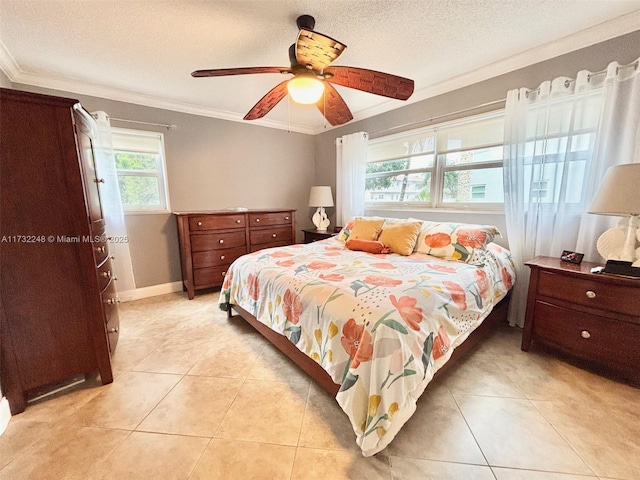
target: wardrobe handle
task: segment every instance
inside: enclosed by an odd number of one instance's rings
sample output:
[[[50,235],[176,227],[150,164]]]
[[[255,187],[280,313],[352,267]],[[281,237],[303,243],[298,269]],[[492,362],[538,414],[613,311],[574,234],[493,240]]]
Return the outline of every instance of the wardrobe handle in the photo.
[[[586,296],[591,299],[595,298],[596,297],[596,293],[593,291],[590,290],[586,291]]]
[[[94,183],[105,183],[105,182],[104,178],[101,178],[93,180],[96,182]]]
[[[118,333],[119,331],[118,327],[114,327],[110,329],[109,328],[108,333]]]
[[[583,330],[581,333],[581,337],[585,339],[589,339],[591,336],[590,332]]]

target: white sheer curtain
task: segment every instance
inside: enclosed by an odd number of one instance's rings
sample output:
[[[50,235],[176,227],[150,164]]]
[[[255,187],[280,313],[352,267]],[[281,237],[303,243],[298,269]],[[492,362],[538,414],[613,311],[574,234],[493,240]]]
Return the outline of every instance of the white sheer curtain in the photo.
[[[99,177],[105,180],[101,185],[100,191],[106,234],[118,240],[109,244],[109,251],[114,257],[112,261],[112,268],[118,279],[115,285],[122,300],[132,299],[135,286],[130,250],[128,242],[119,241],[127,237],[127,234],[112,147],[110,119],[104,111],[91,112],[98,124],[98,131],[97,136],[94,140],[94,146],[96,157],[96,171]]]
[[[612,165],[640,161],[640,79],[638,63],[623,67],[614,61],[605,72],[595,73],[581,70],[575,80],[563,77],[542,83],[537,90],[520,89],[508,92],[505,115],[505,160],[504,167],[505,213],[510,248],[516,267],[517,279],[512,296],[509,317],[510,324],[523,326],[528,286],[529,270],[523,263],[537,255],[559,257],[563,249],[585,253],[585,260],[601,261],[595,247],[598,236],[606,229],[612,227],[619,219],[586,213],[606,169]]]
[[[336,225],[343,225],[352,217],[364,214],[364,205],[365,183],[368,137],[367,132],[359,132],[343,136],[336,140],[337,158],[336,203]]]

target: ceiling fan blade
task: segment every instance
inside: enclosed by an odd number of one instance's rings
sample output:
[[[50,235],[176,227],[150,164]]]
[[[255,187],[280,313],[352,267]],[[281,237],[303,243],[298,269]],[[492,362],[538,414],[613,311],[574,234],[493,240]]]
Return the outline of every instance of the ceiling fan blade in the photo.
[[[346,45],[332,38],[320,33],[310,30],[304,29],[300,29],[296,45],[296,58],[298,63],[305,66],[309,66],[314,70],[321,71],[334,62],[346,49]]]
[[[325,79],[335,84],[395,99],[406,100],[411,96],[414,90],[414,81],[409,79],[386,73],[377,71],[354,67],[340,66],[328,67],[323,73],[334,75]]]
[[[288,80],[285,80],[272,89],[259,101],[255,104],[249,112],[245,115],[244,120],[253,120],[261,118],[267,114],[271,109],[287,95],[287,86]]]
[[[191,77],[211,77],[226,76],[250,74],[275,73],[291,73],[291,69],[287,67],[244,67],[242,68],[229,68],[221,69],[197,70],[191,73]]]
[[[351,112],[343,99],[334,87],[326,81],[325,84],[325,88],[323,96],[316,104],[319,109],[329,123],[333,126],[341,125],[346,123],[353,119],[352,113]]]

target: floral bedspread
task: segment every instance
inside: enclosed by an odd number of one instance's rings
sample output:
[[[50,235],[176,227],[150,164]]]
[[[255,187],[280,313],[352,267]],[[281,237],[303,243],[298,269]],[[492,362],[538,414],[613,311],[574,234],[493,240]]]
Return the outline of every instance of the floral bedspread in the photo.
[[[435,373],[449,358],[454,348],[463,342],[490,312],[495,304],[506,295],[514,280],[514,269],[508,251],[490,243],[480,266],[445,260],[418,253],[405,257],[394,254],[371,254],[348,250],[336,239],[328,239],[319,242],[262,250],[239,258],[229,267],[220,295],[220,307],[226,310],[229,303],[242,307],[272,329],[284,335],[303,352],[320,364],[341,387],[336,399],[351,421],[357,442],[365,456],[373,455],[385,448],[415,411],[416,402]]]

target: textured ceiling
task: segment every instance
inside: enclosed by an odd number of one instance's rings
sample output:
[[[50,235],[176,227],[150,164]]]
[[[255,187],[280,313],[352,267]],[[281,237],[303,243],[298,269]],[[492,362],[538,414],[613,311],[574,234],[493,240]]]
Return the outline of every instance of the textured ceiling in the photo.
[[[270,89],[285,78],[278,74],[193,79],[189,72],[198,69],[261,66],[289,66],[287,50],[297,37],[296,17],[306,13],[316,17],[316,30],[346,43],[348,47],[336,64],[379,70],[415,79],[416,91],[409,103],[464,83],[479,80],[637,29],[640,22],[640,0],[449,0],[395,1],[363,0],[265,1],[25,0],[0,0],[0,66],[12,81],[229,119],[238,121]],[[285,98],[259,124],[313,133],[322,130],[324,120],[316,108],[289,104]],[[357,119],[399,107],[406,103],[336,86]]]

